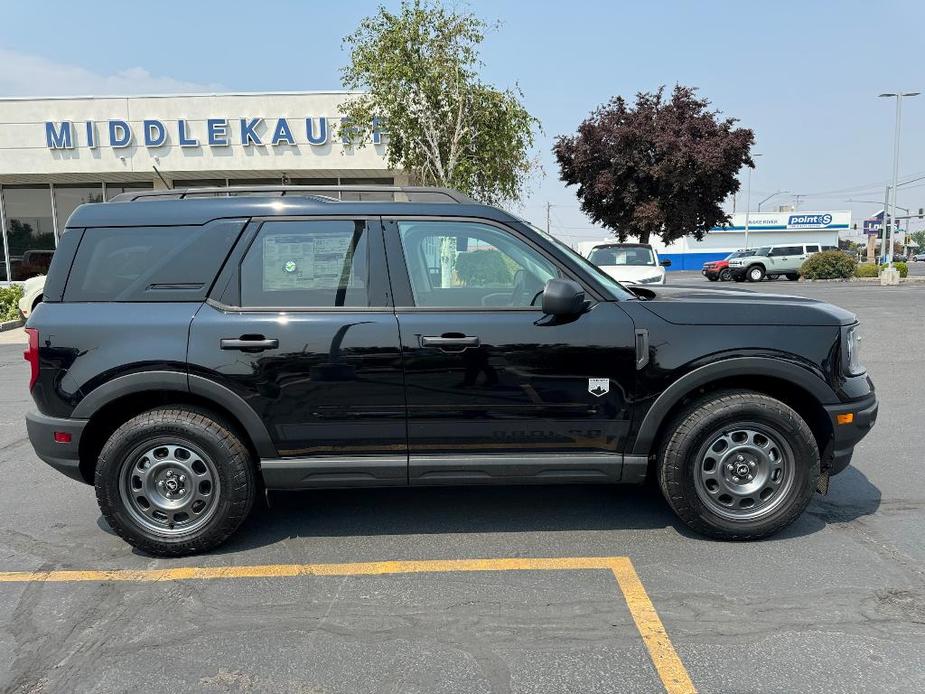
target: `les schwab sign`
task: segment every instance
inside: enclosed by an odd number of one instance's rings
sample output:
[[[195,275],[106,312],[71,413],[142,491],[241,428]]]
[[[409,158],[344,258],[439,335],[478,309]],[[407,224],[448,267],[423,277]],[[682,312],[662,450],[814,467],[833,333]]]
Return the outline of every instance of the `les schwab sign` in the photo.
[[[200,147],[206,144],[211,147],[231,146],[233,133],[238,143],[246,147],[270,144],[274,146],[303,144],[321,146],[328,142],[332,132],[331,119],[326,117],[306,117],[304,121],[282,117],[271,119],[258,117],[237,119],[207,118],[204,125],[194,126],[186,119],[179,119],[170,127],[159,119],[142,120],[141,133],[136,133],[130,123],[119,118],[106,121],[84,121],[78,125],[70,121],[48,121],[44,123],[46,144],[49,149],[73,149],[79,146],[95,149],[102,144],[101,132],[107,136],[106,145],[116,149],[125,148],[137,143],[150,148],[160,147],[171,143],[175,137],[175,143],[181,147]],[[372,130],[372,144],[381,144],[382,133],[375,118]],[[341,143],[349,144],[349,129],[344,126],[341,130]],[[339,119],[341,125],[346,119]]]

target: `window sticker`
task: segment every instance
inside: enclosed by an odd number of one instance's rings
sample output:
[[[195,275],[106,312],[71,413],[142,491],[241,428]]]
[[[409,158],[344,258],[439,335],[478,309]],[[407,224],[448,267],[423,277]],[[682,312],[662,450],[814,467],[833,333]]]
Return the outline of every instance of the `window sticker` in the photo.
[[[310,237],[304,235],[289,235],[273,234],[265,237],[263,243],[263,291],[280,291],[304,289],[336,288],[339,284],[346,255],[350,246],[351,235],[329,235]]]

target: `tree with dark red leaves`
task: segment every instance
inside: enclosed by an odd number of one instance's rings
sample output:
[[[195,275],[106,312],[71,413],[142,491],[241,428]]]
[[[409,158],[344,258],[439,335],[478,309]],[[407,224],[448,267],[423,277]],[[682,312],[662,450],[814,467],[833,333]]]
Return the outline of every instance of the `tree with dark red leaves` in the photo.
[[[622,241],[634,236],[645,244],[653,234],[659,236],[667,243],[686,235],[701,239],[710,228],[729,223],[720,203],[741,187],[736,175],[743,166],[755,166],[749,152],[755,140],[753,130],[734,127],[738,121],[733,118],[722,119],[719,112],[709,109],[709,101],[697,97],[695,88],[677,85],[667,101],[664,97],[664,86],[653,93],[638,93],[632,106],[619,96],[597,109],[579,126],[577,135],[557,137],[553,150],[560,167],[560,178],[568,185],[577,185],[582,210],[595,222],[611,230]]]

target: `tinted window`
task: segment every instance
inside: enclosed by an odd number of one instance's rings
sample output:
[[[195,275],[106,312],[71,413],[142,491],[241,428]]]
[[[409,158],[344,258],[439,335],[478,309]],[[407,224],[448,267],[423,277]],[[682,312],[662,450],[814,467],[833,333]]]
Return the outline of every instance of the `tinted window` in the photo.
[[[538,252],[513,234],[485,224],[456,221],[400,221],[399,230],[415,303],[419,306],[480,308],[485,307],[527,307],[536,305],[547,281],[559,275],[555,266]]]
[[[654,256],[651,249],[646,247],[624,246],[626,247],[615,246],[613,247],[600,247],[593,250],[589,258],[592,263],[601,266],[655,266]]]
[[[103,201],[103,192],[101,183],[92,186],[74,185],[56,185],[54,189],[55,210],[57,215],[57,226],[59,233],[62,233],[69,217],[78,206],[87,203],[99,203]]]
[[[204,299],[209,288],[242,227],[241,221],[223,220],[200,226],[105,228],[87,229],[80,243],[68,278],[64,301],[199,301]]]
[[[366,307],[370,305],[368,286],[369,271],[367,234],[364,221],[342,220],[320,220],[312,221],[265,222],[241,263],[241,301],[243,306],[264,307]]]
[[[807,245],[806,248],[806,252],[808,253],[812,253],[819,252],[820,248],[819,245]]]
[[[804,252],[801,246],[787,246],[785,247],[776,247],[771,250],[770,255],[776,257],[781,256],[800,255]]]

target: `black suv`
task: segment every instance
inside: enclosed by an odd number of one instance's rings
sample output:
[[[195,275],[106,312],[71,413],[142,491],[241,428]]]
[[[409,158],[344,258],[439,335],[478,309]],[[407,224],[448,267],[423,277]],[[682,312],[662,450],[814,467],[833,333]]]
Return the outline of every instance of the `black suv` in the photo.
[[[700,533],[739,540],[768,536],[793,521],[834,474],[848,466],[855,445],[873,425],[878,410],[873,385],[857,359],[857,318],[838,307],[803,298],[677,287],[624,287],[558,241],[503,210],[474,203],[451,190],[391,187],[368,190],[285,187],[137,192],[78,208],[69,220],[48,272],[43,301],[27,323],[31,392],[38,410],[27,415],[28,435],[39,457],[72,478],[94,485],[104,518],[127,542],[154,555],[180,555],[207,550],[226,540],[246,518],[260,489],[482,484],[639,483],[652,475],[679,518]]]

